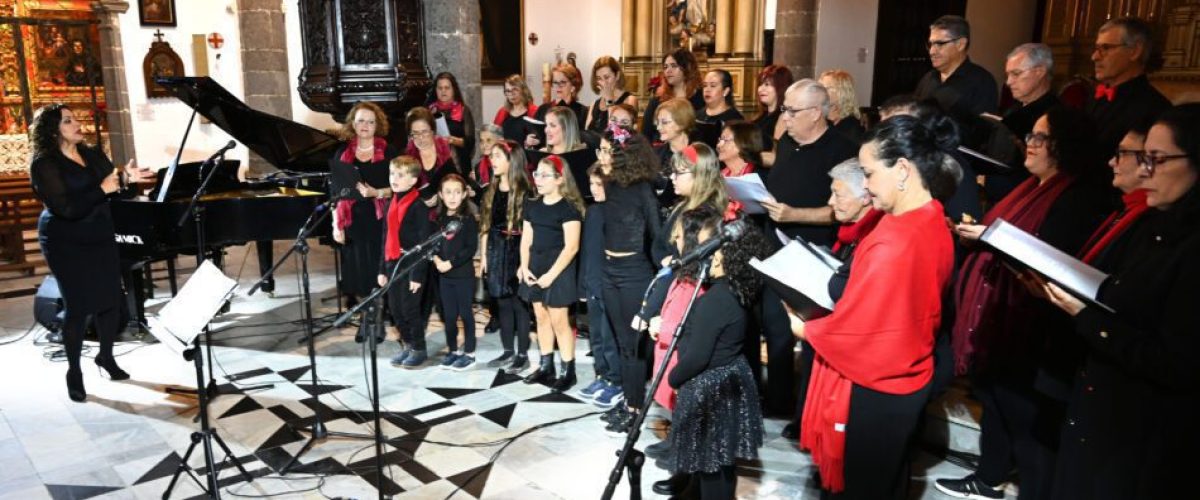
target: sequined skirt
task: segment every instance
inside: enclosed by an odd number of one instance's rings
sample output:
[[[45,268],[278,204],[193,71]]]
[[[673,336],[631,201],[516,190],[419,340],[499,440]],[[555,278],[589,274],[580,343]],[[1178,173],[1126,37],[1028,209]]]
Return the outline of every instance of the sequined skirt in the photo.
[[[763,421],[755,382],[748,364],[744,358],[739,357],[736,361],[725,366],[709,369],[684,384],[678,391],[669,438],[673,453],[667,464],[670,470],[677,473],[717,472],[720,467],[733,465],[737,459],[754,459],[763,443]]]

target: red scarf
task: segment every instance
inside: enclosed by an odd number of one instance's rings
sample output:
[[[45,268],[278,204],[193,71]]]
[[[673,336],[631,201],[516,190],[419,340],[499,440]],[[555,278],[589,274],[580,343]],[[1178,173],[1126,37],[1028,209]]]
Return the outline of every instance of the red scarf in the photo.
[[[934,336],[940,321],[942,292],[949,281],[953,268],[953,242],[945,222],[942,204],[934,200],[919,208],[898,216],[886,215],[860,244],[844,294],[833,314],[807,322],[805,333],[816,354],[807,393],[802,423],[801,447],[809,451],[820,472],[823,487],[835,493],[844,490],[845,434],[849,422],[852,389],[855,384],[872,390],[895,395],[911,394],[926,386],[932,378],[932,356]]]
[[[1122,234],[1145,212],[1149,209],[1147,202],[1147,191],[1139,189],[1122,195],[1124,208],[1114,213],[1100,225],[1096,232],[1092,235],[1083,247],[1082,259],[1085,263],[1092,264],[1099,256],[1116,238]]]
[[[462,102],[456,101],[444,102],[436,99],[429,107],[429,110],[443,113],[444,115],[448,115],[450,120],[460,122],[463,120],[464,106]]]
[[[492,167],[488,156],[483,156],[477,166],[476,171],[476,177],[478,182],[481,186],[489,184],[491,180]]]
[[[393,195],[392,202],[387,213],[387,238],[385,242],[385,258],[389,261],[398,260],[403,253],[403,245],[400,239],[400,232],[404,216],[409,208],[418,197],[418,189],[413,189],[402,195],[398,193]]]
[[[452,160],[453,155],[447,139],[436,135],[433,139],[434,140],[436,155],[435,164],[432,168],[426,169],[421,159],[421,153],[419,149],[411,139],[407,142],[405,154],[417,159],[421,164],[422,168],[418,178],[418,182],[417,189],[423,189],[431,180],[430,171],[434,171],[444,166],[447,162]]]
[[[721,173],[723,177],[738,177],[750,174],[755,172],[756,168],[752,163],[746,163],[741,172],[735,176],[731,172],[728,166],[722,166]]]
[[[955,292],[956,315],[952,339],[957,374],[964,374],[972,363],[977,368],[986,367],[990,348],[1021,345],[1020,336],[1029,330],[1030,325],[1024,324],[1030,317],[1031,297],[1012,272],[1004,268],[1001,257],[990,251],[981,249],[969,255],[962,266]],[[1064,191],[1074,184],[1074,177],[1059,173],[1039,185],[1037,177],[1031,177],[1016,187],[985,215],[982,223],[985,227],[998,219],[1002,219],[1024,231],[1036,236],[1050,209]]]
[[[842,247],[856,244],[864,239],[876,226],[882,218],[884,214],[883,212],[872,208],[867,208],[868,212],[861,218],[858,221],[842,225],[838,228],[837,239],[832,248],[833,252],[837,253]]]
[[[338,229],[344,230],[352,224],[353,214],[352,209],[357,200],[350,198],[338,200],[335,210],[338,217]],[[358,144],[358,137],[352,137],[348,142],[347,146],[340,156],[339,161],[352,166],[356,160],[356,152]],[[385,160],[386,140],[375,136],[372,162],[379,162]],[[376,218],[379,219],[383,217],[384,200],[378,198],[374,200],[376,211]]]
[[[503,125],[503,123],[510,115],[508,108],[502,105],[494,118],[493,123],[498,126]],[[537,105],[530,103],[526,105],[526,112],[521,116],[527,116],[532,117],[536,115]]]

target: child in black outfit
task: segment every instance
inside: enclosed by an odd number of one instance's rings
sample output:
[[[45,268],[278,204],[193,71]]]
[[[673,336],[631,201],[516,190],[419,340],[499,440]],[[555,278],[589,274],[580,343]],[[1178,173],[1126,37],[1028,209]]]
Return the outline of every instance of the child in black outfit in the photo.
[[[539,368],[524,379],[525,383],[540,383],[550,385],[555,392],[564,392],[576,384],[574,355],[575,337],[569,321],[569,307],[577,301],[578,294],[575,257],[578,252],[584,207],[581,196],[565,160],[555,154],[542,159],[534,173],[535,185],[540,196],[526,203],[524,224],[521,245],[521,265],[517,272],[521,297],[533,305],[537,324],[537,335],[541,356]],[[564,372],[557,377],[553,361],[553,352],[557,341]]]
[[[684,324],[678,346],[678,363],[667,378],[670,386],[678,392],[668,441],[673,452],[667,459],[667,466],[676,476],[660,483],[679,485],[681,476],[692,475],[698,481],[701,499],[732,500],[736,489],[735,460],[756,458],[763,441],[762,418],[755,381],[742,351],[747,321],[746,307],[751,304],[762,280],[749,265],[750,258],[766,256],[762,235],[751,228],[742,239],[727,244],[712,257],[708,281],[701,285],[707,289],[697,300]],[[718,233],[723,215],[708,204],[685,212],[680,217],[684,238],[679,244],[681,253],[689,251]],[[676,279],[696,280],[699,266],[692,264],[681,269]]]
[[[493,147],[489,155],[494,177],[483,197],[481,216],[481,253],[483,257],[481,267],[488,295],[496,300],[503,351],[501,355],[487,363],[489,368],[503,368],[507,374],[521,373],[528,365],[527,353],[530,343],[530,321],[528,307],[517,294],[518,290],[517,270],[520,264],[520,245],[523,226],[525,203],[533,191],[523,150],[514,141],[502,140]]]
[[[384,242],[384,257],[381,263],[381,270],[377,279],[380,286],[386,285],[398,264],[411,265],[410,259],[401,259],[405,251],[423,242],[432,232],[432,227],[429,208],[421,201],[419,192],[416,187],[421,171],[420,163],[413,157],[404,155],[394,158],[389,164],[389,181],[394,194],[385,207]],[[394,324],[399,331],[404,350],[391,359],[391,365],[407,368],[417,368],[427,360],[425,344],[425,327],[421,312],[421,288],[427,272],[427,262],[422,258],[412,269],[407,277],[401,276],[387,292],[388,305]]]
[[[467,197],[467,182],[460,175],[451,173],[442,179],[439,191],[439,206],[437,221],[439,227],[444,227],[450,222],[456,220],[463,224],[455,236],[443,242],[433,258],[433,266],[439,274],[439,289],[448,353],[441,363],[441,368],[463,371],[475,364],[476,337],[472,301],[475,288],[474,257],[478,248],[478,228],[473,207]],[[458,319],[463,321],[464,341],[463,349],[458,349]]]

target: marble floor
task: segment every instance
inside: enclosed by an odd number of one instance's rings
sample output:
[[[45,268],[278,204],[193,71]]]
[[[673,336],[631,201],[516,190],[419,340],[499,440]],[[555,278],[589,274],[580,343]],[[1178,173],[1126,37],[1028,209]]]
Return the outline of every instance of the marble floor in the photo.
[[[480,365],[463,373],[429,367],[415,371],[393,368],[386,362],[399,348],[394,335],[378,350],[385,473],[377,478],[372,440],[331,438],[318,442],[288,475],[279,473],[308,440],[300,429],[320,418],[331,431],[372,434],[368,354],[350,327],[320,335],[316,344],[319,379],[313,384],[302,334],[295,265],[284,266],[275,295],[245,296],[258,270],[251,247],[230,248],[224,272],[240,282],[229,312],[214,321],[213,371],[220,393],[208,408],[212,426],[247,472],[244,477],[219,447],[214,447],[222,495],[233,498],[373,498],[378,490],[397,498],[598,499],[623,441],[604,434],[599,409],[570,393],[558,394]],[[198,428],[196,400],[163,391],[170,386],[196,387],[194,366],[159,344],[127,334],[116,348],[119,364],[133,375],[131,380],[116,383],[101,377],[85,358],[86,404],[70,402],[64,387],[65,362],[52,354],[59,349],[42,341],[44,330],[33,325],[31,296],[0,300],[0,499],[161,498]],[[811,462],[792,442],[778,437],[784,421],[766,421],[767,439],[759,460],[739,465],[738,498],[793,499],[820,497],[811,480]],[[315,245],[310,260],[316,314],[326,326],[337,305],[328,298],[334,294],[333,258],[329,248]],[[917,453],[911,498],[942,498],[926,478],[964,475],[969,471],[925,453]],[[478,358],[485,361],[500,353],[498,335],[479,332]],[[169,498],[202,497],[201,484],[183,474]],[[661,414],[654,412],[638,444],[641,448],[658,440]],[[589,382],[593,373],[586,342],[578,346],[580,379]],[[648,462],[643,475],[643,493],[651,498],[650,484],[668,474]],[[445,351],[442,327],[435,321],[427,333],[431,352]],[[31,279],[0,278],[0,291],[30,286]],[[203,452],[198,448],[187,464],[203,471]],[[622,481],[615,498],[628,498],[628,484]],[[486,311],[477,310],[478,325],[486,322]],[[162,298],[151,302],[151,313],[164,303]]]

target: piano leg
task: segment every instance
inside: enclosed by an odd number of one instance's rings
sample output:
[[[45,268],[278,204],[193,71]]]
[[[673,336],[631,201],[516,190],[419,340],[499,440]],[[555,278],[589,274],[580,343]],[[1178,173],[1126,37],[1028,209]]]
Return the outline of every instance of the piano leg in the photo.
[[[177,281],[176,258],[174,255],[166,259],[166,263],[168,274],[169,285],[172,297],[177,296],[178,288]]]
[[[270,270],[274,262],[273,245],[273,241],[269,240],[260,240],[255,242],[256,249],[260,273],[260,277]],[[274,275],[266,280],[261,288],[262,291],[273,297],[275,289],[275,282]]]

